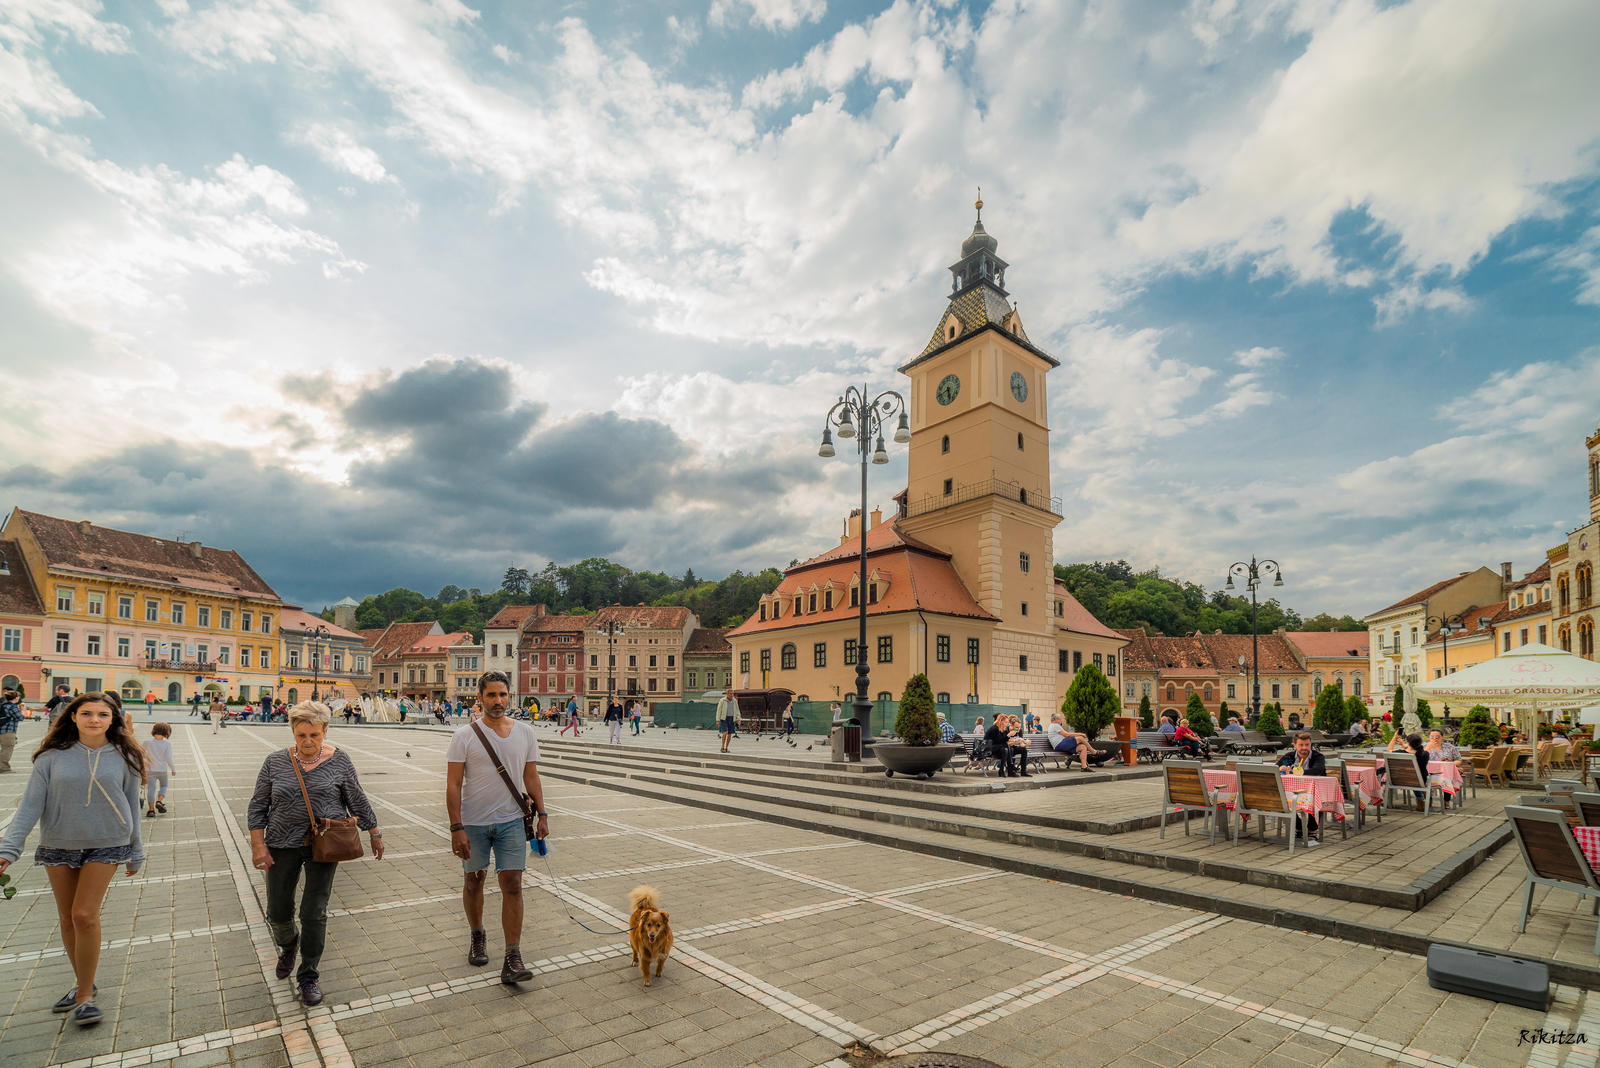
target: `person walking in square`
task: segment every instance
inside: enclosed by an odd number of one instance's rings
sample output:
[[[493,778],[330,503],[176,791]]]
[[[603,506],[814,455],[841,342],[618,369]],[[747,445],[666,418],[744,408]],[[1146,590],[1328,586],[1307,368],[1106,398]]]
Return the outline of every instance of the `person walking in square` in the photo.
[[[610,744],[620,744],[624,713],[621,704],[612,699],[608,704],[604,717],[604,721],[608,728],[608,740]]]
[[[549,833],[538,763],[537,735],[530,726],[509,717],[509,680],[503,672],[489,671],[478,682],[481,719],[454,732],[448,746],[445,803],[450,824],[452,853],[461,859],[464,874],[463,903],[469,930],[468,964],[480,967],[488,963],[487,938],[483,920],[486,874],[492,855],[501,897],[501,924],[505,947],[500,979],[506,985],[529,981],[533,975],[522,959],[520,942],[524,918],[522,884],[529,844],[525,819],[531,811],[536,820],[533,834],[542,840]]]
[[[53,696],[43,704],[47,719],[47,724],[51,724],[58,713],[65,709],[67,705],[71,703],[70,688],[65,684],[58,683],[55,687]]]
[[[0,694],[0,773],[8,773],[12,771],[11,760],[18,736],[19,727],[24,718],[19,692],[15,689],[8,687]]]
[[[636,700],[633,704],[631,719],[634,736],[639,736],[641,732],[641,727],[643,711],[643,702]]]
[[[219,733],[223,720],[226,715],[226,706],[219,691],[212,695],[208,710],[213,733]]]
[[[327,906],[339,862],[313,859],[311,812],[320,820],[356,817],[358,828],[368,833],[374,860],[383,859],[383,834],[349,755],[326,740],[332,710],[320,702],[302,701],[288,711],[293,744],[268,755],[261,766],[247,812],[253,867],[265,873],[268,924],[278,951],[276,978],[285,979],[294,971],[299,1000],[308,1007],[322,1003],[319,966],[326,942]],[[295,894],[304,875],[297,930],[295,922]]]
[[[75,974],[75,986],[52,1005],[55,1013],[69,1013],[79,1027],[98,1023],[104,1016],[94,1002],[102,936],[100,914],[104,895],[119,865],[131,876],[139,871],[145,859],[138,809],[143,752],[132,740],[115,705],[101,692],[88,692],[66,704],[52,722],[33,758],[32,774],[0,845],[0,875],[18,859],[28,836],[37,824],[41,834],[33,861],[46,870],[57,907],[62,946]]]
[[[164,803],[170,776],[175,774],[173,753],[170,737],[172,732],[170,725],[164,722],[158,722],[151,727],[151,738],[143,744],[145,759],[145,778],[146,816],[150,817],[167,811]]]
[[[575,705],[569,707],[566,724],[560,729],[559,734],[564,736],[569,728],[572,730],[574,739],[579,738],[579,722],[580,718],[578,710]]]

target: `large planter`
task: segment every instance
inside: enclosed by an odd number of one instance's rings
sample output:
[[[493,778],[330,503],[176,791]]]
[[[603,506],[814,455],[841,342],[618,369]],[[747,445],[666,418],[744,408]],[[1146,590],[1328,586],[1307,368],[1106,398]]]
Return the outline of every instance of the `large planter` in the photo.
[[[899,741],[879,740],[874,744],[873,755],[884,766],[886,776],[891,778],[897,773],[928,778],[940,770],[955,756],[966,751],[961,744],[939,743],[929,746],[909,746]]]

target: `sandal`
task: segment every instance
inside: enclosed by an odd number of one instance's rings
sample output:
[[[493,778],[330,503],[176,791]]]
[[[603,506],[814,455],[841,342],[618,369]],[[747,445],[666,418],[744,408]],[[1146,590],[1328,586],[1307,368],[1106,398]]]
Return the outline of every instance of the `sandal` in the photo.
[[[158,800],[156,803],[156,810],[160,813],[165,814],[167,811],[166,807],[163,802]]]

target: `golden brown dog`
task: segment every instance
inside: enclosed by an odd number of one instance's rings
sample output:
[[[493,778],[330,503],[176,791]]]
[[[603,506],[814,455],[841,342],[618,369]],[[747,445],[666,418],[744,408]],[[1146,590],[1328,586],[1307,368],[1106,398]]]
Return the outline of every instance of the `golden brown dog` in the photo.
[[[641,885],[630,892],[628,898],[631,910],[629,933],[634,962],[638,964],[646,987],[652,983],[651,964],[654,963],[654,976],[659,977],[666,959],[673,945],[673,939],[668,913],[659,909],[659,893],[653,886]]]

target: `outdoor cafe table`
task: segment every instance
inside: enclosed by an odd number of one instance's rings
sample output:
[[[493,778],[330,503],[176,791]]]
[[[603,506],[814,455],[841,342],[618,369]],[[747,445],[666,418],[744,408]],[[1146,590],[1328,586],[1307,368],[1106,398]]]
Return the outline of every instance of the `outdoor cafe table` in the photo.
[[[1346,770],[1360,800],[1364,807],[1381,803],[1383,796],[1377,768],[1347,766]]]
[[[1282,780],[1291,804],[1298,805],[1303,811],[1326,812],[1341,820],[1345,818],[1343,808],[1345,800],[1338,780],[1327,776],[1305,776],[1283,775]],[[1236,801],[1238,790],[1238,772],[1222,769],[1202,769],[1202,778],[1215,803],[1232,805]],[[1366,768],[1376,782],[1376,775]]]
[[[1430,775],[1437,777],[1442,791],[1449,795],[1455,795],[1461,791],[1463,784],[1463,779],[1459,768],[1454,762],[1436,761],[1429,761],[1428,768]]]
[[[1575,837],[1591,868],[1600,871],[1600,827],[1590,826],[1580,826],[1572,829]]]

